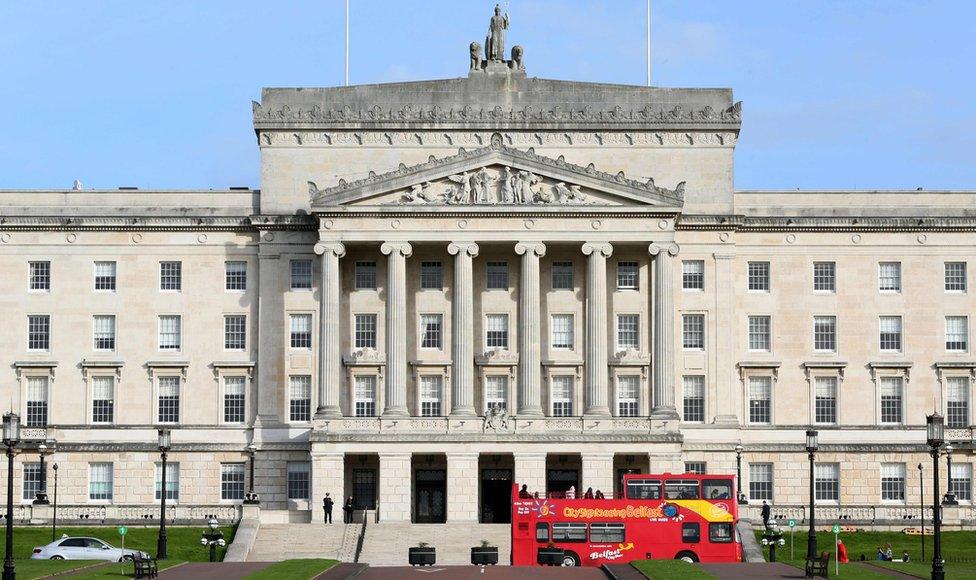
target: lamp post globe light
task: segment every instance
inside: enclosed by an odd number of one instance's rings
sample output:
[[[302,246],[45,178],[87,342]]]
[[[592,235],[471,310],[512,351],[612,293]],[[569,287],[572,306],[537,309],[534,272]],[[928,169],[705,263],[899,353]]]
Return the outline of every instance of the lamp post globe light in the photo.
[[[817,544],[815,528],[815,476],[814,472],[815,456],[818,449],[818,432],[815,430],[807,430],[805,448],[808,453],[809,463],[809,509],[810,513],[809,522],[807,556],[807,563],[805,569],[806,577],[813,577],[812,563],[817,557]]]
[[[216,517],[211,516],[208,522],[209,531],[204,531],[200,542],[202,546],[210,548],[209,558],[210,562],[216,562],[216,553],[217,547],[224,547],[226,544],[222,532],[218,530],[219,523]]]
[[[35,494],[35,498],[32,503],[35,505],[48,505],[49,503],[47,492],[47,473],[45,465],[45,456],[54,451],[43,441],[38,445],[39,463],[40,472],[38,489]]]
[[[259,505],[260,501],[258,496],[254,490],[254,484],[255,464],[257,448],[253,442],[248,444],[245,450],[249,457],[249,487],[248,492],[245,494],[244,505]]]
[[[166,472],[168,451],[171,447],[171,431],[165,427],[158,430],[158,446],[161,456],[160,510],[160,522],[159,533],[157,543],[157,560],[167,559],[166,505]]]
[[[760,540],[760,544],[764,547],[769,547],[769,562],[776,562],[776,547],[785,546],[785,540],[784,535],[775,521],[771,520],[764,530],[763,535]]]
[[[955,450],[951,444],[947,443],[944,448],[946,458],[947,470],[947,490],[944,496],[943,505],[947,505],[954,506],[959,504],[952,489],[952,452]]]
[[[13,558],[13,494],[14,448],[18,445],[20,438],[20,417],[16,413],[8,412],[3,417],[3,443],[6,448],[6,453],[8,461],[7,476],[7,499],[5,556],[3,568],[3,580],[15,580],[15,566]]]
[[[742,480],[741,457],[744,448],[741,444],[737,444],[734,448],[736,455],[737,483],[737,500],[740,505],[749,503],[748,502],[745,495],[742,490]]]
[[[941,554],[941,524],[939,478],[939,461],[940,449],[945,441],[944,434],[944,417],[937,412],[926,417],[927,435],[927,441],[933,461],[933,523],[934,533],[931,580],[944,580],[945,576],[944,569],[944,564]]]

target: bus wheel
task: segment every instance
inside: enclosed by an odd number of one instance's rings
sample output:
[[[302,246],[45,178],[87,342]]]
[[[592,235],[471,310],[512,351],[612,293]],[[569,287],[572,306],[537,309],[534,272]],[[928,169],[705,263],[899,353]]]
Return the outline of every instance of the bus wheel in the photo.
[[[578,567],[581,565],[581,561],[579,557],[575,552],[571,551],[565,551],[562,566],[567,567]]]
[[[697,563],[699,560],[696,554],[692,552],[685,551],[678,553],[675,557],[676,560],[681,560],[685,562],[692,563]]]

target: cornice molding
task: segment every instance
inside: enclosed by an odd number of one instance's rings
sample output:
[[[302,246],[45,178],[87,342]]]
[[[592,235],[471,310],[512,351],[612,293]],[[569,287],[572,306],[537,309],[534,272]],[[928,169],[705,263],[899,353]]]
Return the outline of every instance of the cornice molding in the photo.
[[[782,217],[731,215],[690,215],[682,214],[675,225],[675,230],[696,231],[775,232],[921,232],[925,231],[944,232],[976,232],[976,217],[957,217],[953,216],[923,217],[858,216],[846,217],[813,216],[809,217]]]

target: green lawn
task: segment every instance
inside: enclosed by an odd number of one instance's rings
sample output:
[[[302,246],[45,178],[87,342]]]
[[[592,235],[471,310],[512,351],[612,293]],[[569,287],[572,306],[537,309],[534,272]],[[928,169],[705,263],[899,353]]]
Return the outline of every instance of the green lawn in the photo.
[[[931,560],[924,562],[915,561],[907,563],[889,562],[873,562],[872,564],[895,570],[921,578],[931,578]],[[972,579],[976,578],[976,563],[946,563],[945,568],[947,577],[952,578],[967,578]],[[927,552],[926,556],[929,557],[931,553]]]
[[[189,527],[167,527],[167,546],[169,559],[180,561],[209,561],[209,549],[201,546],[199,542],[205,525]],[[39,526],[14,526],[14,558],[25,560],[29,558],[35,546],[42,546],[51,542],[51,528]],[[158,533],[158,527],[129,525],[125,540],[125,548],[141,550],[155,556]],[[117,547],[121,546],[120,537],[115,526],[65,527],[58,526],[57,537],[62,535],[95,537]],[[229,545],[232,540],[237,526],[227,526],[221,528]],[[218,548],[218,559],[222,559],[226,548]],[[0,537],[6,539],[5,531]]]
[[[911,560],[917,561],[921,560],[921,536],[908,536],[900,532],[882,532],[865,531],[861,532],[840,534],[840,538],[844,543],[851,561],[859,560],[861,553],[868,560],[874,561],[878,548],[890,543],[895,557],[899,559],[905,550],[909,553]],[[976,543],[976,531],[957,532],[942,532],[942,547],[943,557],[949,560],[956,558],[973,559],[973,547]],[[798,529],[794,534],[794,553],[801,562],[805,558],[806,548],[806,532]],[[828,551],[833,554],[834,535],[829,532],[817,532],[818,551]],[[778,549],[778,556],[785,561],[789,554],[789,532],[785,536],[787,545]],[[926,558],[930,559],[932,555],[932,536],[926,536]],[[762,533],[756,532],[757,542]],[[764,550],[767,556],[769,550]]]
[[[99,565],[99,562],[85,561],[60,561],[38,560],[15,560],[15,570],[18,578],[30,580],[31,579],[39,578],[70,570],[80,569],[86,567]]]
[[[258,572],[245,576],[250,580],[279,580],[283,578],[298,580],[310,580],[338,563],[334,560],[322,559],[296,559],[276,563]]]
[[[87,573],[83,572],[75,575],[70,576],[70,580],[96,580],[110,578],[131,578],[133,574],[133,566],[130,564],[126,564],[112,563]],[[184,563],[183,561],[171,559],[167,559],[158,565],[160,571]]]
[[[695,565],[678,560],[638,560],[631,563],[635,568],[649,578],[656,580],[706,580],[716,578],[713,575],[703,571]]]

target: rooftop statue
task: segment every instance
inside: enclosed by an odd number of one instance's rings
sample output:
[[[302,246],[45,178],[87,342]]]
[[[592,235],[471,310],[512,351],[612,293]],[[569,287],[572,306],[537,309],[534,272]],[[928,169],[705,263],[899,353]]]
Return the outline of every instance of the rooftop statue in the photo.
[[[505,61],[505,56],[504,52],[505,46],[505,32],[509,25],[509,18],[507,14],[502,15],[500,6],[496,4],[494,11],[494,15],[491,19],[485,47],[486,60],[491,61]]]

